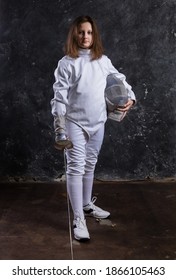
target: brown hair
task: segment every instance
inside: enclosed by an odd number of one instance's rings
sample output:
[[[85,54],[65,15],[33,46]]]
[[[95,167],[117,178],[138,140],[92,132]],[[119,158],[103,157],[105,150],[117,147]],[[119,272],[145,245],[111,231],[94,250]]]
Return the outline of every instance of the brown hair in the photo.
[[[78,31],[79,25],[83,23],[88,22],[90,23],[92,27],[93,41],[91,48],[92,60],[97,59],[101,57],[103,53],[103,48],[101,40],[96,23],[95,22],[91,17],[87,16],[80,16],[75,19],[70,27],[64,50],[65,50],[65,54],[73,58],[77,58],[79,55],[79,47],[77,41]]]

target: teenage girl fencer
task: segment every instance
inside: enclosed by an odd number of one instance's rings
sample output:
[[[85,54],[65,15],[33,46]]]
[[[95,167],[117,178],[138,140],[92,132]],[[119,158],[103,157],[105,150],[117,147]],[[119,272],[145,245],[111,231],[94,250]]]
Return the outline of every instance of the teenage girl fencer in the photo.
[[[122,81],[128,93],[128,100],[124,107],[116,108],[122,112],[127,112],[133,105],[136,99],[131,87],[126,81],[126,77],[115,69],[110,60],[107,56],[103,54],[103,49],[99,33],[95,22],[90,16],[80,16],[74,20],[70,28],[65,46],[65,56],[59,60],[58,65],[54,73],[55,77],[55,82],[53,86],[54,92],[54,97],[51,101],[52,114],[54,118],[55,140],[57,149],[65,149],[67,161],[67,172],[66,176],[67,190],[74,216],[73,223],[73,230],[75,239],[80,240],[89,240],[90,236],[87,227],[85,217],[90,216],[100,219],[108,218],[110,213],[95,205],[96,198],[92,197],[92,192],[94,176],[94,172],[104,135],[104,126],[107,119],[107,110],[105,96],[106,79],[109,74],[113,74]]]

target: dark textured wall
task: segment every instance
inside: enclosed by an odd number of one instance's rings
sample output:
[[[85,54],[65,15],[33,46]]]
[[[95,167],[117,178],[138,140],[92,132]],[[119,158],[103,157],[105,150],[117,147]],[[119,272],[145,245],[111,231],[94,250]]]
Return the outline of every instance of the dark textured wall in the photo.
[[[132,85],[138,101],[136,106],[120,124],[112,121],[107,121],[105,138],[97,166],[96,174],[99,178],[142,179],[148,177],[158,178],[175,177],[176,143],[176,60],[176,29],[175,25],[176,15],[176,0],[138,0],[86,1],[80,0],[76,1],[42,0],[0,0],[0,130],[0,178],[20,177],[47,180],[55,178],[63,172],[63,155],[57,152],[53,147],[53,132],[52,117],[50,111],[50,101],[53,96],[52,85],[54,81],[53,73],[58,61],[63,55],[62,47],[65,41],[70,22],[78,15],[87,14],[95,18],[99,27],[106,52],[116,68],[127,76],[127,81]]]

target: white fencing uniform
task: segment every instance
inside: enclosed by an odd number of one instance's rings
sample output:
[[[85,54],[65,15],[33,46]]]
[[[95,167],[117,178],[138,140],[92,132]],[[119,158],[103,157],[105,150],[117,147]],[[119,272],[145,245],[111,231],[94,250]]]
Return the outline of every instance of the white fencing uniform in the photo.
[[[107,114],[104,90],[106,86],[106,79],[108,75],[113,73],[121,80],[122,80],[128,92],[129,99],[135,100],[135,96],[130,86],[126,81],[126,77],[115,69],[110,60],[107,56],[103,55],[100,59],[94,60],[91,59],[91,51],[86,49],[81,49],[79,52],[79,57],[75,59],[67,56],[64,56],[59,62],[54,74],[55,76],[55,82],[53,86],[54,92],[54,97],[51,101],[52,112],[55,122],[54,121],[55,131],[65,132],[73,144],[73,148],[67,151],[67,187],[74,213],[78,212],[81,216],[83,215],[82,206],[90,202],[92,189],[94,171],[100,149],[102,144],[104,133],[104,125],[107,119]]]
[[[84,129],[89,134],[93,133],[98,130],[101,125],[104,124],[107,118],[106,105],[104,96],[104,92],[106,85],[106,77],[112,73],[116,74],[118,78],[122,80],[129,94],[129,98],[135,100],[135,96],[130,86],[126,81],[126,77],[115,69],[108,57],[104,55],[99,60],[91,60],[91,55],[90,50],[85,50],[81,49],[78,58],[74,59],[67,56],[63,57],[59,62],[54,74],[55,74],[55,82],[53,86],[54,92],[54,97],[51,101],[52,113],[54,117],[63,117],[76,123]]]

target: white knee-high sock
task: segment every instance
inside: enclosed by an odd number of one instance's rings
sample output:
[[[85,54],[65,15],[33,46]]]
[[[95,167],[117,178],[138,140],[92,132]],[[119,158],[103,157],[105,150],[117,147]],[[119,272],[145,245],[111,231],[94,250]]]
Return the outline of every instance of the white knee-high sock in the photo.
[[[94,174],[92,173],[88,173],[84,175],[83,176],[83,206],[85,206],[90,203],[90,202],[92,198],[92,192],[93,184]]]
[[[67,173],[67,190],[71,204],[74,216],[74,218],[78,217],[79,216],[80,218],[84,218],[83,207],[83,182],[82,175],[68,175]]]

